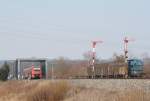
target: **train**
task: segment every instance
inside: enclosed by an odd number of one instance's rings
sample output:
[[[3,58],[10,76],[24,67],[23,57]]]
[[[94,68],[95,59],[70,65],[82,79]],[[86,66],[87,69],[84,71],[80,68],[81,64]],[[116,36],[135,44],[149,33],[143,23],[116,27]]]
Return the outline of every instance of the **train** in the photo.
[[[24,79],[42,79],[42,70],[41,66],[37,66],[33,65],[32,66],[24,69],[23,71],[23,75]]]
[[[128,61],[124,63],[115,63],[111,62],[113,63],[107,62],[109,63],[105,62],[107,63],[94,64],[94,68],[93,70],[93,65],[89,65],[87,69],[88,78],[128,78],[137,77],[141,77],[143,76],[144,64],[142,60],[138,59],[128,59],[130,60],[126,60]]]

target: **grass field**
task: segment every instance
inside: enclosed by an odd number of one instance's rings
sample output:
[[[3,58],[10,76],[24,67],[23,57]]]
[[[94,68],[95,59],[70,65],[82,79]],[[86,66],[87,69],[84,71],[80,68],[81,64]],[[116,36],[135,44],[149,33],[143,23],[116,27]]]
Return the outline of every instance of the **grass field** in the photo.
[[[0,101],[58,101],[63,100],[70,88],[70,86],[64,81],[55,82],[43,81],[9,81],[0,84]]]
[[[148,80],[62,80],[56,80],[52,81],[48,80],[43,80],[37,81],[14,81],[0,82],[0,101],[149,101],[150,99],[150,81]]]

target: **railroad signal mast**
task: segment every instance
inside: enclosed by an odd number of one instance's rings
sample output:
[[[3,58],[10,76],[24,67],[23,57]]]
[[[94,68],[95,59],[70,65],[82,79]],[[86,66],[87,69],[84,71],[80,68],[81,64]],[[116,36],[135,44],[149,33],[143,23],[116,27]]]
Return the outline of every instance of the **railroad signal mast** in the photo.
[[[125,58],[125,62],[127,62],[128,56],[128,44],[130,41],[134,41],[134,39],[130,39],[127,37],[125,37],[124,40],[124,52]]]
[[[95,73],[95,65],[96,53],[96,46],[98,43],[102,43],[104,41],[92,41],[92,69],[94,74],[93,77],[94,79]]]

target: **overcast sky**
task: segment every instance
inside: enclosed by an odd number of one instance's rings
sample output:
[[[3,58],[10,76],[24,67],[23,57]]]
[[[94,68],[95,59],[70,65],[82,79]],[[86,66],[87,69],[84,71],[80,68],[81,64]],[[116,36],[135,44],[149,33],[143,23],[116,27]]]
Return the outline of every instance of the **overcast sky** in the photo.
[[[98,57],[105,59],[110,58],[113,54],[115,52],[119,54],[123,54],[123,37],[127,36],[135,39],[135,42],[130,43],[129,48],[130,54],[138,57],[145,53],[150,53],[150,16],[150,0],[0,0],[0,59],[10,59],[31,57],[50,58],[56,58],[60,56],[68,57],[72,59],[82,59],[82,54],[86,51],[91,50],[91,44],[90,44],[92,40],[104,40],[103,44],[98,45],[96,50]]]

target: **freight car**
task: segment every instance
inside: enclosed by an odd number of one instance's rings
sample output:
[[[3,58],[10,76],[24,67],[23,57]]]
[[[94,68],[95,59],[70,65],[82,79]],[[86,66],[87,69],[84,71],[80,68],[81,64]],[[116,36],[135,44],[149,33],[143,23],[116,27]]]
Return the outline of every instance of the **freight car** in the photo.
[[[23,70],[23,75],[24,79],[42,79],[42,71],[41,66],[36,66],[32,65],[32,67],[29,67]]]
[[[94,72],[91,64],[87,69],[88,77],[90,78],[94,77],[95,78],[120,78],[135,77],[141,77],[143,73],[143,62],[141,60],[137,59],[131,59],[126,63],[105,63],[95,64],[94,67]]]

